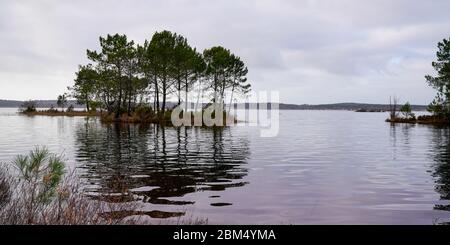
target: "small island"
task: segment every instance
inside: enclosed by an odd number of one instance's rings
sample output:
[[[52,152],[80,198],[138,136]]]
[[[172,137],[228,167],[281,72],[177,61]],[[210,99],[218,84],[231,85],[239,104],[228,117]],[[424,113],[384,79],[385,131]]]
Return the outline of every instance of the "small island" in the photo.
[[[369,109],[361,108],[354,111],[357,112],[386,112],[385,110],[381,109]]]
[[[171,116],[176,108],[180,109],[179,116],[194,121],[196,117],[205,120],[197,115],[209,110],[207,107],[220,108],[211,113],[212,117],[217,120],[215,113],[223,113],[223,117],[217,118],[225,125],[238,122],[229,112],[237,97],[245,95],[252,89],[246,78],[248,70],[241,58],[222,46],[215,46],[200,53],[188,43],[187,39],[181,35],[165,30],[153,34],[150,40],[137,45],[125,35],[117,34],[99,38],[101,50],[95,51],[87,50],[87,56],[91,63],[79,66],[73,86],[68,88],[68,92],[58,96],[57,104],[61,111],[53,107],[47,110],[38,111],[31,100],[22,105],[21,113],[29,115],[64,116],[99,116],[102,122],[141,123],[155,123],[167,125],[171,125]],[[85,105],[85,111],[75,111],[73,105],[65,110],[68,98],[73,98],[80,104]],[[169,99],[178,101],[169,109]],[[194,98],[195,102],[190,102],[190,98]],[[225,100],[229,101],[227,109]],[[199,123],[204,127],[205,122]]]
[[[398,98],[396,97],[390,98],[389,110],[390,116],[386,121],[392,123],[414,123],[450,126],[450,39],[443,39],[443,41],[438,43],[438,50],[436,54],[437,60],[432,63],[433,68],[437,71],[437,76],[426,75],[425,77],[429,86],[438,91],[434,100],[428,105],[427,110],[432,115],[423,115],[416,117],[414,113],[412,113],[411,105],[407,102],[398,111]]]

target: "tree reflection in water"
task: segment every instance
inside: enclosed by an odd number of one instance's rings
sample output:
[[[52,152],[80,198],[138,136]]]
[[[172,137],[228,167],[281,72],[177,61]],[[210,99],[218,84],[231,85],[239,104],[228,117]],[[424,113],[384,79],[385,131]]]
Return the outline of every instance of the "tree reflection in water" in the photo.
[[[101,124],[96,120],[91,119],[78,126],[76,133],[76,153],[82,179],[86,180],[88,190],[98,197],[107,198],[110,202],[133,201],[138,200],[145,203],[171,205],[183,205],[194,204],[196,200],[190,200],[183,197],[187,194],[202,191],[222,191],[232,187],[239,187],[248,183],[243,180],[247,173],[246,165],[249,154],[249,143],[247,138],[233,135],[231,128],[183,128],[163,127],[155,125],[119,124]],[[220,206],[212,202],[212,206]],[[124,193],[133,193],[125,196]]]
[[[433,210],[450,211],[450,207],[449,203],[450,199],[450,127],[445,127],[425,125],[426,126],[420,126],[429,129],[431,133],[430,137],[431,141],[427,145],[431,146],[428,151],[429,157],[432,161],[432,165],[430,167],[430,172],[435,180],[434,189],[440,195],[440,199],[437,204],[434,204]],[[404,151],[411,155],[414,153],[414,149],[411,144],[411,129],[413,129],[417,126],[413,124],[391,124],[390,138],[393,146],[393,158],[395,161],[398,153],[398,146],[402,146]],[[398,143],[398,129],[401,130],[402,137],[399,137],[403,140]],[[438,220],[433,221],[440,224],[449,224],[446,222],[442,222]]]
[[[436,190],[440,195],[441,200],[450,200],[450,128],[435,128],[433,131],[432,143],[431,143],[434,148],[432,153],[432,157],[435,163],[434,164],[432,172],[434,177],[436,178]],[[437,204],[439,205],[435,205],[435,209],[439,210],[443,210],[450,211],[450,205]]]

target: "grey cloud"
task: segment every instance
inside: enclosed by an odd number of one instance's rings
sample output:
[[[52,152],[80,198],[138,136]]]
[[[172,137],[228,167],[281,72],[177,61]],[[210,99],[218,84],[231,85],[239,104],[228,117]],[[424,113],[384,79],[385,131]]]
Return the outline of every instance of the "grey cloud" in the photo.
[[[427,88],[423,76],[432,71],[430,64],[434,58],[436,42],[450,35],[450,2],[446,0],[426,1],[386,0],[364,1],[357,0],[287,1],[263,0],[236,1],[224,0],[211,1],[191,0],[148,1],[141,0],[129,1],[108,0],[94,1],[48,1],[0,1],[0,98],[13,99],[37,98],[44,99],[57,97],[71,83],[78,64],[86,63],[85,50],[98,48],[98,37],[110,33],[124,33],[139,42],[149,38],[155,31],[166,29],[180,33],[187,37],[191,44],[200,50],[216,45],[223,45],[242,57],[250,68],[249,78],[255,90],[279,89],[282,101],[292,103],[324,103],[346,101],[355,101],[381,103],[393,92],[414,103],[426,103],[432,99],[433,91]]]

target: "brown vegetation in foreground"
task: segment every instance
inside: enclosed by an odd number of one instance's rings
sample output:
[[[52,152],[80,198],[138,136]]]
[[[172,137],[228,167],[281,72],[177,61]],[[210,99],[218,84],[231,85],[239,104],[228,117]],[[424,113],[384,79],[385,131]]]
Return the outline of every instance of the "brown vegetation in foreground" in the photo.
[[[13,163],[9,165],[2,164],[0,170],[0,224],[17,225],[30,225],[34,224],[45,225],[49,224],[53,225],[57,224],[61,225],[88,224],[134,224],[140,221],[136,219],[124,219],[127,217],[115,216],[113,211],[123,211],[136,210],[137,205],[132,203],[117,204],[95,201],[88,199],[83,193],[82,189],[76,179],[71,175],[65,175],[66,172],[64,164],[60,157],[50,153],[46,148],[37,148],[25,156],[17,156]]]
[[[0,225],[103,225],[136,224],[140,225],[151,224],[148,217],[165,218],[164,213],[157,211],[139,211],[140,205],[128,199],[132,194],[127,189],[123,189],[122,200],[115,198],[114,202],[102,201],[109,195],[101,195],[103,200],[89,198],[84,192],[77,179],[73,174],[65,175],[65,167],[60,157],[50,153],[46,148],[37,148],[25,156],[18,156],[11,165],[1,164],[0,169]],[[179,218],[177,222],[166,224],[206,224],[208,220],[200,219],[185,219]],[[180,212],[180,216],[185,214]]]

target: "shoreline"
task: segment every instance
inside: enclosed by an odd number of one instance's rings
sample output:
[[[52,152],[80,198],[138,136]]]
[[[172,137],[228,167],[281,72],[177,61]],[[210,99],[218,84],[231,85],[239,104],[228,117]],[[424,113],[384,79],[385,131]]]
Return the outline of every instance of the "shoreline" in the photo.
[[[69,112],[61,111],[35,111],[33,112],[20,112],[18,113],[23,115],[30,116],[58,116],[77,117],[99,117],[102,115],[101,112],[97,112],[77,111],[73,111]]]
[[[18,113],[27,116],[36,116],[65,117],[98,117],[102,123],[134,124],[155,124],[165,126],[174,126],[170,118],[159,117],[155,115],[138,115],[134,114],[130,116],[126,113],[122,114],[119,118],[115,118],[113,113],[108,114],[104,112],[73,111],[69,112],[63,111],[53,111],[37,111],[29,112],[23,111]],[[207,126],[202,120],[202,125],[197,125],[197,127],[225,127],[236,124],[243,121],[238,120],[234,117],[228,118],[225,115],[224,120],[224,124],[220,126],[215,125],[213,126]],[[195,126],[195,118],[192,114],[192,125],[187,126]]]
[[[429,115],[425,115],[415,118],[404,118],[386,119],[386,123],[387,122],[394,124],[397,123],[418,124],[426,125],[445,126],[450,126],[450,120],[445,118]]]

